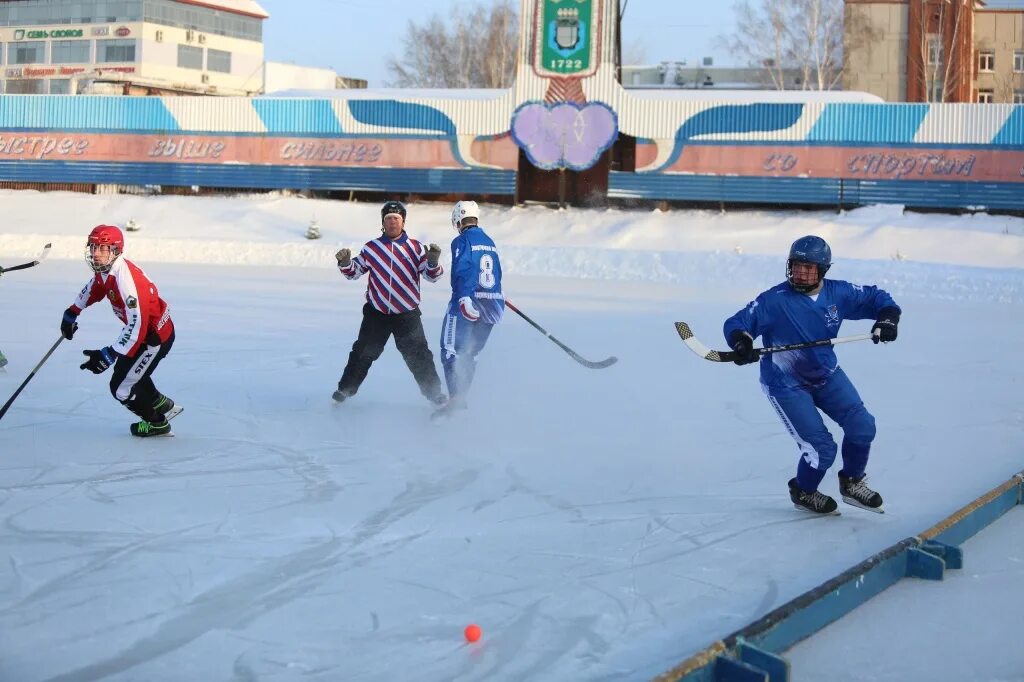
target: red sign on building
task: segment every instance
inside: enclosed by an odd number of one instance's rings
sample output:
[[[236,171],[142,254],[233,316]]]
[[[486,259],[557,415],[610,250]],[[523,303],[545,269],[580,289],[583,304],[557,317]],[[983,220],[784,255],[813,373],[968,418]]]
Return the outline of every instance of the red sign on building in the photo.
[[[121,37],[125,37],[131,34],[131,30],[127,27],[123,26],[118,28],[115,32],[117,36]]]

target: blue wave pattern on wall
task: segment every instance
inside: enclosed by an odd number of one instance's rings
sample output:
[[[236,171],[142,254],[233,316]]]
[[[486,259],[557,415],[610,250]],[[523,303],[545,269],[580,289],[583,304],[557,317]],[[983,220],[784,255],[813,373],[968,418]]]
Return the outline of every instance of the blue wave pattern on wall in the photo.
[[[676,134],[676,142],[684,142],[703,135],[726,133],[768,132],[787,129],[795,124],[803,113],[804,104],[747,104],[714,106],[693,116],[683,123]]]
[[[916,134],[929,110],[929,104],[902,104],[896,105],[876,104],[842,103],[827,105],[805,139],[812,142],[865,143],[913,143]]]
[[[79,131],[180,131],[178,123],[159,98],[143,97],[119,97],[14,95],[10,96],[0,96],[0,127],[8,129],[27,129]]]
[[[681,154],[686,142],[700,136],[731,133],[768,132],[784,130],[793,126],[800,119],[804,108],[804,104],[745,104],[715,106],[704,110],[688,119],[681,125],[676,134],[673,152],[664,165],[658,171],[675,163]]]
[[[450,118],[439,109],[421,104],[402,102],[395,100],[349,100],[348,105],[352,116],[362,124],[388,128],[414,130],[418,132],[422,130],[433,130],[448,136],[456,136],[456,127]]]
[[[253,99],[252,104],[266,127],[268,134],[297,135],[311,135],[316,134],[339,135],[344,132],[333,108],[331,100],[317,99]]]
[[[996,135],[992,141],[993,144],[1002,145],[1013,145],[1024,146],[1024,106],[1015,107],[1001,129]]]

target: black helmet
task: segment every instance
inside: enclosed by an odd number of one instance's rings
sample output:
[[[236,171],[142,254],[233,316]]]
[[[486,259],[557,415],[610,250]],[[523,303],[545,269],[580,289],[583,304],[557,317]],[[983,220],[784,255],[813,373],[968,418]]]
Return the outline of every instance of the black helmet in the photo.
[[[406,207],[399,201],[391,200],[382,205],[381,214],[382,225],[383,225],[384,217],[389,214],[399,214],[405,221],[407,214]]]

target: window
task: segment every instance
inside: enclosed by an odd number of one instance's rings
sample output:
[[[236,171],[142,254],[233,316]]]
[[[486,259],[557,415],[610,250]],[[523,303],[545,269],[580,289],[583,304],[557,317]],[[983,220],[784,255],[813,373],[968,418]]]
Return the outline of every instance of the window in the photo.
[[[23,26],[125,22],[141,21],[143,17],[143,0],[59,0],[23,0],[19,2],[0,2],[0,26]]]
[[[70,94],[70,79],[51,79],[49,83],[50,87],[50,94],[55,95],[65,95]]]
[[[932,66],[941,64],[942,56],[942,44],[941,39],[937,36],[931,36],[928,38],[927,49],[927,64]]]
[[[231,54],[230,52],[213,49],[207,49],[207,70],[222,73],[231,73]]]
[[[1013,94],[1013,104],[1024,104],[1024,90],[1016,90]]]
[[[111,40],[96,40],[96,61],[99,63],[134,62],[136,59],[136,40],[132,39],[115,39]]]
[[[994,97],[994,90],[979,90],[977,102],[980,103],[993,103]]]
[[[1015,50],[1014,54],[1013,71],[1019,73],[1024,72],[1024,50]]]
[[[12,79],[7,81],[7,94],[45,94],[46,81],[41,79]]]
[[[86,63],[90,62],[90,51],[91,41],[85,40],[70,40],[68,41],[52,41],[52,46],[51,63],[55,64],[76,63]]]
[[[186,45],[178,44],[178,50],[177,67],[182,68],[201,70],[203,69],[203,49]]]
[[[993,72],[995,69],[995,53],[991,50],[983,50],[979,52],[979,71],[984,72]]]
[[[200,33],[208,33],[255,41],[262,41],[263,20],[253,17],[248,17],[195,5],[188,5],[172,0],[145,0],[145,21],[162,25],[195,30]]]
[[[46,47],[44,42],[40,41],[35,41],[31,42],[26,42],[12,43],[9,48],[10,52],[9,61],[10,64],[35,64],[46,63]]]

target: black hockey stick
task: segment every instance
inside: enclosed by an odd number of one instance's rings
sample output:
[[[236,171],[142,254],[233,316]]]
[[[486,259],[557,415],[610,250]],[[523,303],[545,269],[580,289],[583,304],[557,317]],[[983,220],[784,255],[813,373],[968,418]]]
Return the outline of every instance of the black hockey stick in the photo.
[[[732,362],[736,356],[735,351],[718,351],[710,349],[698,340],[693,334],[687,322],[675,322],[675,328],[680,337],[693,352],[707,360],[715,362]],[[758,354],[762,356],[772,353],[857,341],[869,340],[873,338],[872,333],[853,336],[825,339],[801,343],[755,349]]]
[[[558,346],[577,362],[586,367],[592,369],[600,369],[609,367],[617,362],[617,357],[613,356],[597,362],[590,361],[584,358],[560,341],[554,337],[543,328],[506,299],[505,305],[520,316],[527,322]]]
[[[51,247],[51,243],[47,243],[37,258],[33,261],[9,267],[4,267],[0,266],[0,273],[2,273],[29,268],[39,264],[43,260],[45,259],[49,252]]]
[[[64,339],[64,335],[61,335],[41,360],[35,367],[10,398],[0,409],[0,420],[5,415],[15,400],[37,372],[53,353]]]

